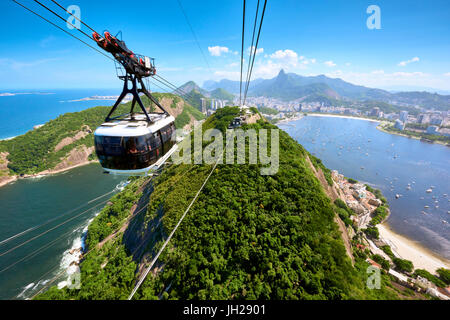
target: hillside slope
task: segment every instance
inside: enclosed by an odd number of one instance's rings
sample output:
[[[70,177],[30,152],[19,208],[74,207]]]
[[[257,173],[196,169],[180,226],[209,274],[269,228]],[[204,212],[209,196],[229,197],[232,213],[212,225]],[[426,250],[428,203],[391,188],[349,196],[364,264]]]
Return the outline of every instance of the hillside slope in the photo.
[[[111,107],[95,107],[80,112],[68,113],[48,122],[43,126],[10,140],[0,142],[0,183],[14,176],[53,172],[57,170],[63,170],[78,164],[85,163],[90,160],[95,160],[93,132],[104,120]],[[190,125],[195,121],[203,118],[203,114],[180,98],[174,95],[165,93],[155,93],[154,95],[172,116],[176,117],[176,127],[181,128]],[[131,101],[118,107],[117,114],[128,112]],[[149,105],[148,99],[143,97],[144,105]],[[151,105],[150,109],[155,108]]]
[[[307,161],[308,152],[284,132],[280,130],[280,169],[274,176],[262,176],[260,172],[261,165],[218,165],[205,187],[135,297],[139,299],[350,299],[399,298],[388,286],[389,280],[383,275],[381,290],[367,290],[365,284],[367,263],[357,256],[354,268],[345,249],[335,218],[334,208]],[[81,263],[81,290],[73,290],[52,288],[36,298],[41,299],[126,299],[143,270],[156,253],[181,216],[211,170],[211,165],[183,165],[170,165],[153,181],[143,178],[137,179],[121,193],[115,196],[89,226],[87,238],[88,252]],[[223,108],[203,124],[203,130],[214,127],[223,129],[239,112],[239,108]],[[277,129],[272,125],[260,121],[243,129]]]

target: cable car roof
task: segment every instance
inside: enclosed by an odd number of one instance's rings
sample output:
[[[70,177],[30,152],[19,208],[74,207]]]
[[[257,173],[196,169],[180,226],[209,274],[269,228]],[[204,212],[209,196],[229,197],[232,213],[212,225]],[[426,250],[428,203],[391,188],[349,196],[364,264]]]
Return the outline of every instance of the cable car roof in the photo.
[[[135,119],[127,118],[120,120],[110,121],[104,123],[96,129],[95,134],[97,136],[119,136],[123,137],[138,136],[144,135],[149,133],[153,133],[170,124],[174,122],[175,118],[172,116],[168,116],[160,114],[148,114],[153,122],[149,124],[146,119],[145,115],[139,115],[134,116]]]

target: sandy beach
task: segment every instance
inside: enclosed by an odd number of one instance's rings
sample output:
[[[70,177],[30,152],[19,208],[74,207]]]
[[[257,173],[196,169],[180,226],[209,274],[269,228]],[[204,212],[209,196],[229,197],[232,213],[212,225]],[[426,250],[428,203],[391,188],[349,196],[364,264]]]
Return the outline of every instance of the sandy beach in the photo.
[[[392,250],[398,254],[402,258],[412,261],[415,269],[424,269],[432,273],[435,273],[436,269],[443,268],[450,269],[450,261],[444,258],[438,256],[429,250],[417,243],[405,237],[394,232],[385,221],[383,224],[377,225],[381,238],[382,238],[391,244]]]
[[[348,116],[344,115],[328,114],[327,114],[307,113],[307,116],[326,117],[330,117],[343,118],[361,120],[373,122],[381,122],[378,120],[373,119],[358,117]]]

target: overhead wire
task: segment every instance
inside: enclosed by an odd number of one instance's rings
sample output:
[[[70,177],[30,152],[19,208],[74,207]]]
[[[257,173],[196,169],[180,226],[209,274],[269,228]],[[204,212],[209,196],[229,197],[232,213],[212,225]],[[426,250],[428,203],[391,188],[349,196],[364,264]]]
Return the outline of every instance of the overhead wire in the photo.
[[[81,33],[83,34],[92,40],[95,41],[92,36],[89,35],[83,31],[79,28],[78,28],[74,25],[68,21],[63,17],[58,14],[54,11],[37,0],[32,0],[37,3],[41,6],[46,9],[50,12],[52,13],[66,23],[70,25]]]
[[[39,17],[48,23],[59,29],[70,36],[81,42],[87,46],[101,54],[107,58],[113,61],[115,61],[114,59],[107,55],[103,52],[94,47],[78,37],[59,26],[44,17],[38,13],[29,8],[16,0],[11,0],[14,2],[30,12]]]
[[[84,206],[102,198],[106,196],[115,192],[117,190],[113,190],[111,191],[106,193],[100,196],[88,201],[77,207],[61,215],[59,215],[44,222],[38,225],[31,227],[8,238],[1,241],[0,240],[0,245],[6,244],[7,243],[28,233],[42,227],[71,213],[75,212],[80,209],[84,207]]]
[[[191,31],[191,32],[200,51],[209,70],[212,75],[212,71],[207,59],[202,49],[194,30],[184,9],[182,5],[180,0],[177,0],[179,6]]]
[[[242,32],[242,41],[241,48],[240,75],[240,97],[239,99],[240,103],[241,108],[242,106],[242,83],[243,65],[243,59],[244,45],[245,27],[245,14],[246,4],[246,0],[243,0],[243,13]]]
[[[92,31],[96,33],[99,33],[96,31],[87,24],[84,22],[78,17],[70,12],[56,1],[54,0],[50,0],[66,12],[72,16],[77,20],[88,28]]]
[[[252,39],[249,54],[249,56],[246,80],[246,87],[248,84],[250,72],[250,68],[253,54],[256,54],[256,51],[254,47],[254,40],[257,22],[258,14],[259,10],[259,6],[260,0],[257,1],[257,5],[254,23],[252,35]],[[244,105],[245,103],[245,93],[244,95]]]
[[[145,271],[132,291],[127,300],[131,300],[146,278],[148,274],[151,270],[161,254],[175,233],[181,223],[195,202],[216,168],[223,155],[223,151],[215,163],[205,180],[185,211],[176,225],[169,235],[164,243]]]
[[[0,257],[12,252],[30,242],[35,240],[48,233],[71,221],[79,217],[97,207],[108,202],[110,200],[106,200],[98,204],[93,207],[86,210],[74,216],[55,226],[25,241],[20,244],[15,246],[12,248],[0,253]]]
[[[244,100],[244,104],[247,96],[247,95],[252,73],[257,50],[263,22],[264,17],[266,9],[267,1],[268,0],[265,0],[261,18],[259,27],[258,31],[257,40],[255,46],[254,54],[252,58],[251,66],[250,70],[249,79],[247,83],[245,93]]]

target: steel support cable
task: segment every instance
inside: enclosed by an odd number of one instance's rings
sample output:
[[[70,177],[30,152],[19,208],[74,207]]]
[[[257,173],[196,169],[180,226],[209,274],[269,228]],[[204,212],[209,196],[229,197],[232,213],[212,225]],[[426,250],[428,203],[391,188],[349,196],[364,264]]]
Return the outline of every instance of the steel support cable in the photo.
[[[92,46],[83,40],[72,34],[61,27],[50,21],[41,15],[37,13],[31,9],[22,4],[16,0],[11,0],[14,2],[30,12],[39,17],[50,24],[64,32],[70,36],[76,39],[92,49],[96,51],[112,61],[116,60],[107,55],[103,52]]]
[[[185,95],[188,95],[183,93],[183,95],[179,90],[178,92],[176,88],[174,91],[174,88],[164,82],[163,81],[158,79],[158,78],[153,77],[154,80],[169,88],[171,90],[180,96],[184,98]],[[187,97],[193,99],[191,98],[193,97],[189,96]]]
[[[77,20],[88,28],[92,31],[96,33],[99,33],[96,31],[87,24],[80,19],[76,16],[70,12],[56,1],[54,0],[50,0],[66,12],[72,16]]]
[[[110,200],[106,200],[78,214],[51,228],[43,232],[32,238],[27,240],[20,244],[2,253],[0,253],[0,257],[5,255],[13,251],[38,238],[52,231],[69,222],[79,217],[93,209],[99,206],[108,202]]]
[[[245,15],[246,1],[244,0],[243,3],[243,15],[242,32],[242,36],[241,53],[241,57],[240,76],[240,98],[239,100],[241,108],[242,106],[242,82],[243,64],[243,58],[244,44],[245,26]]]
[[[179,226],[200,194],[206,184],[214,171],[223,155],[223,151],[220,156],[214,165],[212,169],[196,194],[183,214],[177,224],[172,231],[155,257],[154,257],[149,266],[141,277],[137,284],[134,288],[130,295],[129,294],[128,300],[131,300],[136,292],[142,284],[150,271],[169,242],[173,236]]]
[[[258,32],[257,39],[255,47],[255,54],[258,47],[259,40],[263,22],[264,17],[266,8],[267,0],[265,0],[265,1],[262,13],[260,24]],[[250,76],[247,85],[244,98],[244,104],[246,99],[246,98],[250,81],[255,59],[256,53],[253,57],[250,72]]]
[[[184,98],[185,98],[186,95],[189,99],[194,99],[195,97],[191,95],[193,94],[187,93],[178,88],[167,80],[163,78],[160,76],[158,76],[159,78],[152,77],[154,80],[159,82],[167,87],[172,90],[179,95]]]
[[[28,260],[32,258],[38,254],[53,246],[56,242],[68,235],[73,233],[73,230],[71,230],[65,233],[48,243],[34,251],[10,264],[10,265],[0,270],[0,274],[8,270],[19,263]]]
[[[185,92],[169,81],[161,76],[157,75],[154,76],[158,77],[161,81],[164,81],[169,88],[170,86],[172,90],[184,94],[182,95],[187,95],[190,93]]]
[[[8,238],[1,241],[0,240],[0,245],[7,243],[12,240],[24,235],[30,232],[46,225],[54,221],[78,210],[82,208],[86,205],[98,200],[106,196],[115,192],[117,190],[113,190],[111,191],[91,200],[88,201],[74,209],[71,210],[63,214],[56,217],[50,219],[45,222],[18,233]]]
[[[194,38],[197,45],[201,53],[210,72],[212,75],[212,71],[207,59],[201,47],[197,37],[192,26],[184,9],[182,5],[180,0],[177,0],[177,1],[182,12]]]
[[[92,36],[89,35],[80,29],[79,30],[76,26],[69,22],[63,17],[58,14],[54,11],[43,4],[40,1],[36,0],[32,0],[37,3],[41,6],[46,9],[50,12],[52,13],[63,21],[70,25],[80,32],[92,40],[95,41]]]
[[[68,270],[64,269],[58,273],[55,277],[35,294],[30,298],[32,299],[38,295],[39,294],[52,283],[63,274]],[[135,218],[134,217],[145,209],[148,208],[148,203],[147,205],[138,210],[138,212],[134,213],[133,212],[133,216],[129,219]],[[83,253],[83,257],[87,256],[89,253],[93,251],[96,247],[89,249],[87,252]],[[38,279],[42,279],[46,275],[51,272],[52,268],[51,270],[47,272],[42,276]],[[119,231],[122,226],[112,232],[111,234],[113,234]]]
[[[256,47],[254,51],[254,40],[257,22],[258,15],[259,11],[259,6],[260,0],[258,0],[257,3],[257,7],[255,17],[253,30],[252,35],[252,39],[250,48],[247,72],[246,81],[246,87],[248,87],[249,78],[251,61],[252,61],[252,55],[256,55]],[[244,95],[244,105],[245,103],[245,93]]]

